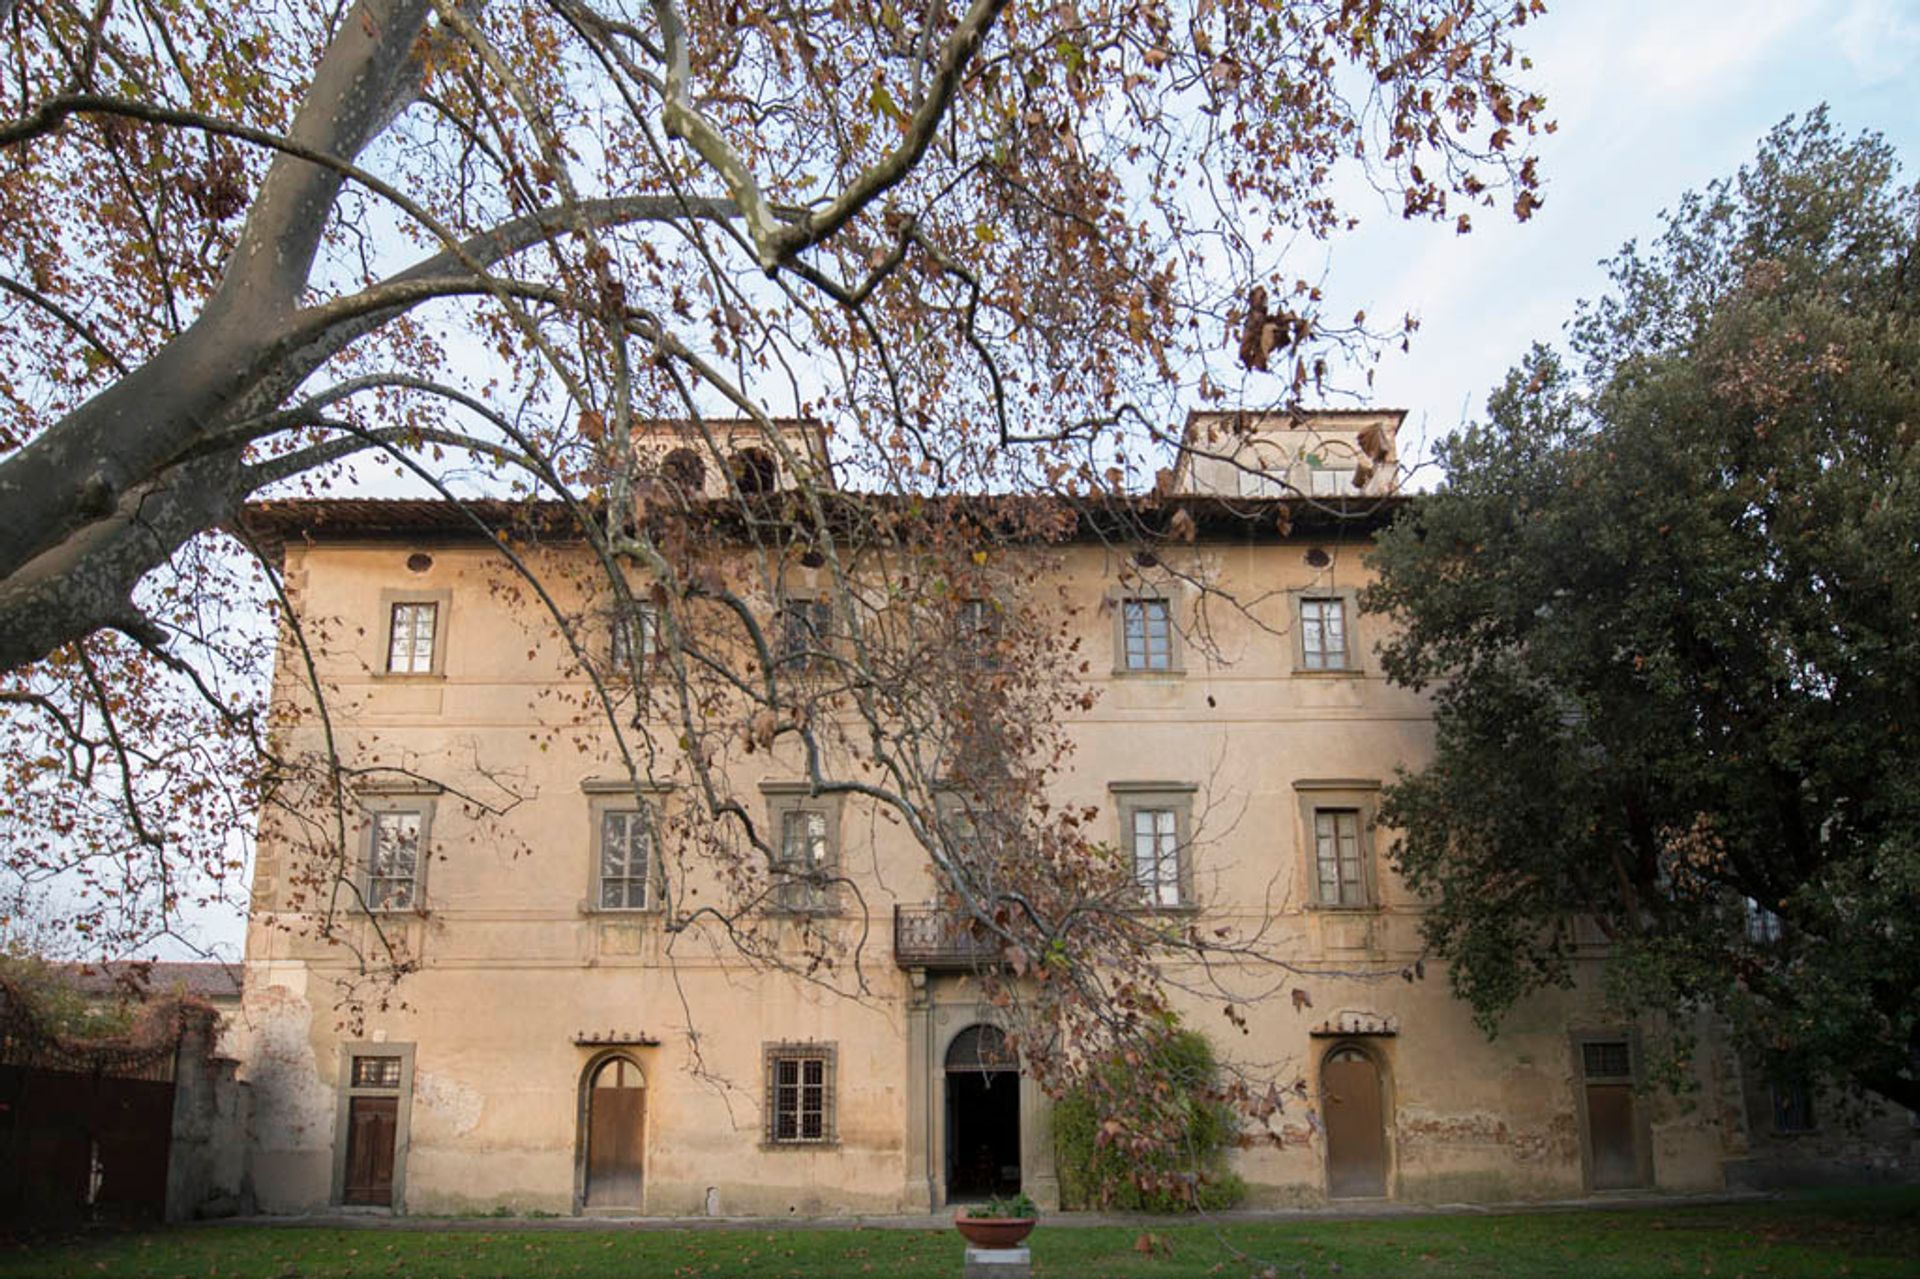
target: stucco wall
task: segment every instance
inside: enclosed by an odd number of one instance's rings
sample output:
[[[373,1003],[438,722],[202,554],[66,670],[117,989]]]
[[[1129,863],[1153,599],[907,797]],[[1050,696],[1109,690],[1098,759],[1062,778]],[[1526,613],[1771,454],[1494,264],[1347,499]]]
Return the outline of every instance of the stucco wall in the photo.
[[[323,544],[288,549],[287,573],[330,690],[334,730],[348,756],[439,778],[422,912],[387,916],[384,932],[418,968],[359,1024],[342,1024],[342,1006],[358,989],[355,947],[374,954],[386,942],[347,908],[342,945],[305,936],[301,830],[284,820],[262,827],[241,1052],[256,1098],[253,1177],[263,1209],[318,1209],[335,1194],[343,1043],[414,1045],[404,1182],[406,1211],[575,1210],[583,1075],[606,1036],[657,1040],[629,1051],[646,1075],[645,1211],[802,1214],[923,1209],[940,1193],[927,1027],[969,996],[918,986],[891,962],[888,908],[928,895],[925,855],[901,827],[854,799],[843,808],[841,861],[872,913],[826,924],[839,938],[835,968],[813,983],[747,963],[711,928],[667,938],[658,917],[594,911],[591,783],[626,776],[623,762],[583,708],[589,691],[553,630],[483,549],[434,545],[426,572],[408,570],[414,544]],[[1113,674],[1115,553],[1082,544],[1051,553],[1030,595],[1052,599],[1078,630],[1099,697],[1071,726],[1074,749],[1056,788],[1061,801],[1100,805],[1118,840],[1111,785],[1155,780],[1193,786],[1193,894],[1206,923],[1260,939],[1264,960],[1221,975],[1248,992],[1298,986],[1310,1004],[1282,995],[1252,1003],[1246,1035],[1197,1001],[1191,1017],[1231,1061],[1307,1088],[1275,1122],[1281,1147],[1251,1146],[1236,1159],[1258,1202],[1311,1202],[1325,1196],[1324,1151],[1313,1093],[1321,1060],[1340,1035],[1313,1033],[1344,1012],[1392,1032],[1358,1037],[1385,1072],[1391,1194],[1420,1201],[1559,1196],[1583,1187],[1572,1027],[1604,1019],[1591,990],[1531,1002],[1489,1043],[1432,968],[1412,983],[1397,975],[1419,956],[1419,906],[1390,872],[1383,832],[1369,852],[1374,906],[1355,912],[1313,908],[1308,879],[1312,787],[1361,798],[1431,749],[1426,703],[1379,678],[1369,619],[1354,617],[1359,667],[1334,674],[1298,671],[1296,595],[1350,593],[1366,580],[1360,542],[1199,544],[1178,567],[1246,604],[1197,610],[1193,590],[1168,587],[1184,632],[1180,674]],[[767,1149],[762,1143],[763,1046],[800,1040],[835,1045],[838,1142],[826,1149]],[[1703,1067],[1707,1107],[1672,1111],[1645,1100],[1651,1171],[1662,1186],[1715,1187],[1727,1152],[1718,1076]],[[383,676],[384,609],[394,590],[442,594],[442,675]],[[774,750],[727,760],[742,787],[801,776],[800,762]],[[312,743],[318,729],[289,662],[282,669],[287,744]],[[710,885],[711,866],[671,866],[686,892]],[[1045,1142],[1045,1108],[1029,1097],[1028,1146]],[[1051,1175],[1033,1150],[1029,1177]]]

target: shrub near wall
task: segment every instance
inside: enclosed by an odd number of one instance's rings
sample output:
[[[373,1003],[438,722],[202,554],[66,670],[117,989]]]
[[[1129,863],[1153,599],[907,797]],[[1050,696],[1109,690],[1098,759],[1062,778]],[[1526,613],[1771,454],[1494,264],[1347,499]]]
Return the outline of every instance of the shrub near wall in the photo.
[[[1239,1204],[1247,1193],[1241,1177],[1226,1170],[1226,1153],[1237,1133],[1237,1116],[1220,1098],[1219,1069],[1209,1040],[1195,1031],[1170,1034],[1144,1053],[1144,1062],[1111,1061],[1094,1069],[1086,1083],[1069,1091],[1056,1105],[1053,1123],[1063,1207],[1165,1212],[1221,1209]]]

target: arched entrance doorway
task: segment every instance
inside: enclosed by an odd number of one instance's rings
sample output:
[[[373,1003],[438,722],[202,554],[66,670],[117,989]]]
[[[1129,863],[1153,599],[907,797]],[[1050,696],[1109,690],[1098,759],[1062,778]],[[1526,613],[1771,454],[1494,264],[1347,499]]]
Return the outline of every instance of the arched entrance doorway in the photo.
[[[1348,1044],[1334,1047],[1323,1060],[1321,1071],[1321,1111],[1327,1143],[1328,1194],[1333,1198],[1382,1197],[1386,1192],[1387,1158],[1380,1073],[1374,1058],[1359,1046]]]
[[[636,1062],[621,1054],[603,1059],[591,1068],[585,1096],[586,1153],[583,1204],[588,1209],[639,1209],[642,1205],[642,1178],[646,1112],[644,1076]]]
[[[946,1197],[949,1202],[1015,1193],[1021,1189],[1020,1080],[1017,1059],[1000,1028],[978,1023],[959,1032],[950,1043],[945,1060],[946,1106]]]

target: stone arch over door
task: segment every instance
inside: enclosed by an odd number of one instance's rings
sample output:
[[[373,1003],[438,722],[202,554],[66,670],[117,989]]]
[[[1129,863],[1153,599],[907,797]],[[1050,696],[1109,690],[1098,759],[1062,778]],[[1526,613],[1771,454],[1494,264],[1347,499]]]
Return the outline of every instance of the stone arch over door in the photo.
[[[639,1211],[644,1205],[644,1171],[647,1128],[647,1079],[638,1061],[629,1052],[617,1051],[598,1055],[588,1062],[580,1077],[576,1161],[576,1212]]]
[[[1328,1197],[1332,1198],[1384,1197],[1387,1192],[1388,1162],[1386,1089],[1380,1062],[1375,1052],[1356,1042],[1344,1041],[1331,1046],[1322,1057],[1320,1069],[1321,1115],[1325,1131]]]

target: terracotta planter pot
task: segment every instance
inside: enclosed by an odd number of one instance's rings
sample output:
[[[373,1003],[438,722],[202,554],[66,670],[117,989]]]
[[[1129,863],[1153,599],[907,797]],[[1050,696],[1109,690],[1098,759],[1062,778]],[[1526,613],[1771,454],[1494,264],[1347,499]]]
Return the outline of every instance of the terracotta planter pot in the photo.
[[[955,1217],[955,1224],[966,1240],[977,1247],[991,1249],[1014,1248],[1031,1233],[1037,1222],[1037,1218],[976,1218],[967,1216],[963,1210]]]

